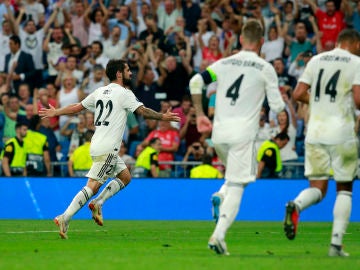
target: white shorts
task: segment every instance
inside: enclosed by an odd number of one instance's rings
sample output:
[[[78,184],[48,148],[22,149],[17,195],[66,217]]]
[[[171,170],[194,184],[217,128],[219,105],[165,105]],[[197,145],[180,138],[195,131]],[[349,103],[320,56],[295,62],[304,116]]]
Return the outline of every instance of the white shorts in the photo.
[[[107,178],[112,178],[119,174],[122,171],[127,168],[127,167],[124,162],[117,154],[111,153],[112,154],[107,154],[100,156],[92,157],[93,162],[92,166],[86,176],[90,178],[98,181],[102,184],[103,184],[109,179]]]
[[[327,180],[331,175],[338,182],[347,182],[351,181],[356,177],[358,168],[358,143],[357,139],[352,141],[348,141],[344,143],[335,145],[315,144],[305,143],[305,176],[309,178],[309,180]]]
[[[248,141],[236,144],[214,144],[215,149],[218,156],[225,166],[225,180],[228,182],[244,184],[256,181],[256,173],[257,167],[256,158],[255,141]]]

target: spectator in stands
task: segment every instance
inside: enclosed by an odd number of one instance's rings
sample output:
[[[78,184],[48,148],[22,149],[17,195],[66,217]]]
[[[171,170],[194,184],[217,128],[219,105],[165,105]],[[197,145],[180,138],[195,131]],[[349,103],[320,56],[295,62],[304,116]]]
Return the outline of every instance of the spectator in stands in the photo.
[[[1,15],[1,10],[0,13],[0,19],[2,28],[0,29],[2,30],[0,34],[0,71],[3,72],[4,70],[5,60],[5,56],[10,53],[9,42],[9,38],[14,34],[12,29],[11,24],[9,21],[9,17],[8,12],[13,12],[12,7],[9,2],[10,1],[4,1],[6,2],[2,4],[6,8],[0,9],[7,13],[3,13],[3,15]]]
[[[269,28],[268,33],[268,40],[264,42],[264,43],[261,49],[261,53],[266,61],[270,62],[276,59],[281,58],[284,50],[285,40],[284,38],[286,34],[287,30],[287,25],[286,23],[284,27],[282,27],[280,19],[279,14],[275,14],[275,25],[271,25]]]
[[[84,114],[80,114],[78,115],[73,117],[69,117],[69,118],[61,129],[60,132],[61,135],[67,137],[70,142],[68,152],[68,157],[70,157],[74,150],[85,142],[85,135],[87,130],[86,126],[86,122]]]
[[[27,155],[26,164],[27,176],[52,176],[50,161],[49,145],[48,144],[47,137],[43,134],[39,132],[40,126],[41,124],[39,115],[34,115],[31,120],[31,122],[25,138],[24,139],[24,144]]]
[[[108,18],[108,12],[103,2],[103,0],[97,0],[99,1],[92,0],[88,8],[89,9],[91,10],[89,16],[84,17],[86,26],[87,25],[89,25],[88,32],[89,34],[88,45],[90,45],[95,41],[101,41],[103,38],[101,27],[101,26],[107,22]],[[96,3],[99,7],[94,8]]]
[[[59,63],[57,66],[58,73],[55,82],[54,81],[55,86],[60,87],[62,86],[62,81],[63,83],[64,78],[70,74],[76,79],[76,85],[80,85],[83,80],[84,74],[84,72],[78,68],[77,63],[77,57],[74,55],[68,55],[70,56],[66,57],[65,63]]]
[[[30,88],[28,84],[24,83],[22,84],[20,84],[18,91],[19,101],[20,107],[21,109],[25,109],[26,105],[34,103],[33,102],[33,98],[31,95]]]
[[[83,93],[76,85],[76,78],[74,77],[70,74],[66,74],[63,79],[62,82],[62,86],[60,90],[57,94],[57,103],[59,107],[67,106],[67,105],[71,104],[76,103],[83,99],[84,94]],[[69,117],[63,115],[59,117],[59,125],[60,129],[64,126]]]
[[[158,80],[155,80],[155,74],[152,68],[148,65],[145,65],[143,72],[143,76],[140,71],[138,75],[139,83],[134,92],[138,99],[143,101],[145,106],[151,108],[156,111],[160,111],[160,103],[164,96],[161,87],[162,82],[165,77],[159,77]]]
[[[26,6],[22,6],[19,11],[19,13],[15,23],[12,18],[10,21],[11,23],[12,21],[14,29],[14,33],[20,37],[21,41],[21,49],[26,52],[32,55],[34,63],[35,69],[35,74],[33,78],[33,87],[42,87],[43,81],[42,73],[44,68],[43,59],[43,42],[45,35],[53,22],[54,22],[57,15],[62,2],[57,2],[58,6],[54,11],[46,22],[44,26],[37,29],[37,24],[36,20],[27,18],[23,28],[19,26],[22,19],[26,12],[25,7]]]
[[[17,94],[20,83],[28,83],[32,88],[35,73],[35,69],[32,55],[25,52],[21,50],[21,41],[18,35],[11,36],[9,41],[10,53],[6,55],[5,60],[5,65],[4,72],[8,74],[8,78],[10,82],[11,86],[11,92]]]
[[[105,71],[104,67],[99,64],[95,64],[93,68],[91,73],[83,80],[80,88],[84,93],[84,95],[88,95],[90,94],[98,88],[101,87],[105,86],[108,82],[106,78]]]
[[[159,121],[159,128],[150,132],[149,134],[142,143],[143,147],[147,146],[152,138],[158,137],[161,141],[161,146],[159,154],[159,162],[166,161],[174,161],[175,157],[175,153],[178,151],[180,140],[178,131],[172,128],[170,122],[163,121]],[[160,169],[159,173],[159,177],[170,177],[171,173],[172,166],[168,164],[160,164],[159,169]]]
[[[260,113],[259,128],[255,141],[255,147],[257,152],[261,144],[265,141],[271,139],[272,131],[269,123],[268,122],[267,116],[266,113],[265,108],[263,107]]]
[[[83,61],[85,70],[89,70],[91,71],[93,69],[94,65],[99,64],[103,66],[105,68],[109,60],[103,53],[103,46],[102,42],[98,41],[93,41],[91,45],[91,48],[89,52],[82,60]]]
[[[198,3],[196,3],[192,0],[185,0],[187,1],[182,1],[182,10],[183,16],[185,20],[185,29],[190,32],[193,33],[197,32],[197,22],[201,17],[201,9]]]
[[[223,175],[219,170],[212,166],[212,158],[209,154],[204,154],[202,157],[202,164],[195,167],[191,169],[190,174],[190,178],[209,178],[222,179]]]
[[[119,153],[119,155],[126,165],[130,172],[131,170],[132,172],[132,167],[133,167],[135,163],[135,159],[131,156],[128,153],[127,155],[128,149],[127,144],[124,143],[124,141],[122,141]]]
[[[108,22],[109,27],[110,31],[111,31],[114,26],[117,25],[121,28],[121,33],[120,40],[127,40],[129,35],[131,39],[136,36],[135,35],[135,25],[130,21],[129,20],[129,7],[125,5],[121,5],[116,11],[115,16],[115,18],[109,19]]]
[[[118,58],[122,59],[126,51],[127,46],[130,44],[130,36],[128,36],[128,39],[124,40],[120,40],[121,32],[121,28],[118,26],[114,26],[111,31],[110,38],[104,41],[103,40],[104,50],[104,54],[107,58],[112,59]]]
[[[313,0],[304,0],[304,2],[310,5],[317,19],[319,29],[322,33],[321,41],[323,48],[327,51],[333,49],[335,45],[338,35],[346,26],[344,20],[345,16],[344,12],[347,10],[348,2],[347,0],[341,1],[341,5],[340,10],[336,10],[336,0],[327,0],[325,6],[325,11],[321,10]]]
[[[312,57],[313,56],[313,52],[309,50],[299,54],[296,58],[295,61],[292,62],[289,67],[288,74],[296,79],[296,81],[298,80],[304,71],[305,67]]]
[[[135,167],[132,172],[133,177],[142,178],[155,178],[159,177],[159,166],[158,162],[159,158],[158,156],[161,148],[161,141],[159,138],[155,137],[149,141],[149,145],[144,148],[144,149],[139,155],[136,160]]]
[[[19,100],[17,96],[13,95],[9,96],[10,95],[3,95],[1,100],[2,102],[5,114],[4,136],[3,140],[7,140],[16,136],[15,130],[16,120],[19,114],[20,115],[24,116],[26,115],[25,111],[20,108]]]
[[[91,130],[87,130],[84,135],[84,137],[85,141],[77,147],[71,155],[68,162],[68,168],[69,176],[72,177],[76,176],[77,177],[84,177],[88,171],[91,167],[93,162],[90,153],[90,145],[91,139],[94,133],[95,132]]]
[[[69,16],[70,17],[72,25],[77,27],[74,27],[73,32],[74,37],[78,38],[81,43],[82,48],[83,47],[87,46],[89,37],[88,30],[89,24],[88,26],[88,21],[85,21],[85,17],[89,15],[90,9],[85,9],[88,7],[88,3],[83,1],[77,0],[78,1],[74,1],[74,6],[73,8],[74,12],[67,16]]]
[[[199,162],[201,161],[203,156],[205,153],[205,149],[201,143],[202,142],[196,141],[198,142],[195,142],[187,148],[187,150],[182,160],[184,162],[192,162],[196,161]],[[193,166],[184,165],[183,167],[185,170],[185,176],[189,176],[190,175],[190,171]]]
[[[296,82],[295,78],[289,75],[287,70],[285,66],[284,60],[282,58],[278,58],[273,61],[273,65],[276,72],[278,78],[279,88],[282,93],[289,92],[287,91],[292,91],[296,84]]]
[[[180,133],[179,131],[181,141],[182,140],[184,140],[186,149],[194,143],[197,142],[204,143],[205,139],[205,138],[209,136],[209,133],[199,133],[197,129],[196,120],[196,112],[195,108],[191,106],[188,110],[185,116],[186,120],[184,124],[180,129]],[[176,112],[174,108],[173,112]]]
[[[188,63],[184,56],[182,62],[183,63],[177,63],[175,56],[167,56],[165,63],[166,73],[166,77],[162,86],[163,90],[167,93],[167,98],[170,102],[173,107],[180,105],[180,101],[184,95],[189,94],[188,87],[189,82],[190,78],[191,70],[185,69]]]
[[[290,36],[286,36],[286,44],[285,55],[289,56],[289,61],[292,62],[295,60],[298,54],[313,49],[313,46],[316,42],[316,36],[310,39],[307,37],[308,33],[305,22],[300,20],[296,23],[295,28],[295,35],[294,37]]]
[[[277,178],[279,173],[282,169],[282,161],[280,153],[280,149],[281,149],[289,142],[289,137],[286,133],[282,132],[276,135],[273,139],[267,140],[262,143],[257,153],[258,168],[257,169],[257,178]]]
[[[356,6],[355,8],[351,8],[349,4],[347,8],[345,15],[346,14],[347,21],[349,21],[351,26],[359,32],[360,32],[360,1],[356,1]]]
[[[152,36],[152,40],[153,44],[158,45],[159,45],[160,41],[163,41],[164,37],[164,33],[163,29],[159,28],[153,15],[152,14],[148,14],[144,17],[146,29],[140,32],[139,37],[138,39],[141,41],[145,41],[150,35]]]
[[[26,167],[26,151],[24,145],[24,139],[26,136],[28,128],[25,123],[17,123],[15,126],[15,137],[10,139],[5,143],[5,147],[3,153],[1,154],[2,158],[1,162],[2,166],[3,176],[27,176]]]
[[[37,103],[38,110],[37,111],[43,108],[49,108],[49,104],[50,105],[56,108],[58,107],[56,99],[51,97],[48,89],[44,88],[42,88],[38,90],[36,88],[34,91],[34,99],[36,99]],[[51,128],[54,132],[58,133],[59,127],[59,117],[55,116],[57,117],[53,117],[49,118],[49,128]],[[49,87],[54,87],[50,84],[47,84],[52,86]]]
[[[145,21],[145,17],[149,14],[151,14],[151,7],[147,2],[143,2],[142,0],[141,5],[140,12],[138,12],[138,9],[135,4],[136,4],[136,1],[132,1],[131,5],[130,5],[132,21],[133,21],[136,27],[136,36],[139,37],[140,33],[145,30],[146,30],[147,27]]]
[[[164,32],[168,31],[170,27],[174,27],[176,23],[175,24],[177,18],[182,15],[182,11],[181,0],[164,0],[163,5],[161,5],[155,1],[152,3],[156,4],[152,7],[156,13],[158,18],[158,22],[157,23],[159,28],[161,28]]]
[[[85,111],[86,127],[89,131],[89,129],[95,131],[94,118],[94,113],[90,111],[86,110],[88,111]]]
[[[180,124],[179,128],[181,129],[185,124],[188,120],[187,116],[190,110],[192,104],[191,99],[189,95],[186,95],[182,97],[182,98],[180,106],[173,109],[173,113],[177,113],[181,120],[180,119]]]
[[[35,0],[24,0],[22,7],[21,5],[19,9],[20,13],[22,9],[26,12],[23,13],[25,14],[27,19],[30,18],[31,21],[32,19],[37,27],[45,14],[45,9],[43,4]],[[58,1],[61,2],[63,1]]]

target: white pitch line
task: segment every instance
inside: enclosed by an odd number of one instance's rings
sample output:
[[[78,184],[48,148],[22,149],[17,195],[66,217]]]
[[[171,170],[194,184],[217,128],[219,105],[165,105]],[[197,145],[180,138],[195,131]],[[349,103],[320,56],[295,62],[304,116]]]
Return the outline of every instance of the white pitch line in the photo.
[[[60,231],[58,230],[52,230],[50,231],[15,231],[3,232],[6,234],[28,234],[45,233],[55,233]],[[94,231],[75,230],[71,230],[71,232],[92,232]],[[94,230],[97,232],[107,232],[107,230]]]

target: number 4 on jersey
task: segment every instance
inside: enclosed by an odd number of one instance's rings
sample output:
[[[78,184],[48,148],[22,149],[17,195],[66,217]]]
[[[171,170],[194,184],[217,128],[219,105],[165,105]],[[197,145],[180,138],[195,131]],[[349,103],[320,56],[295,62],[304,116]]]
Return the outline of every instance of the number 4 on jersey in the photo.
[[[242,74],[228,89],[226,92],[226,97],[231,98],[231,105],[235,105],[236,101],[239,97],[239,94],[240,88],[244,75]]]
[[[336,88],[337,84],[340,74],[340,70],[337,70],[332,76],[326,85],[325,90],[325,94],[330,95],[330,102],[335,102],[335,97],[336,99],[337,92]],[[320,70],[316,86],[315,97],[315,101],[319,101],[320,97],[321,83],[322,76],[324,71],[324,69],[320,69]]]

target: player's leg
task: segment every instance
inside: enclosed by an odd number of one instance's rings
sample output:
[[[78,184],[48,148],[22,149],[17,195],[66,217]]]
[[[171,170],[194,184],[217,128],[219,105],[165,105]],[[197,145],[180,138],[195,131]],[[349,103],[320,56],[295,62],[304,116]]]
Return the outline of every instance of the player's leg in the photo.
[[[219,254],[228,254],[225,242],[225,237],[228,230],[233,223],[239,210],[245,186],[250,182],[255,181],[256,173],[256,164],[254,148],[254,142],[246,142],[235,146],[231,146],[228,152],[226,172],[225,171],[226,187],[226,193],[224,197],[224,200],[220,208],[220,216],[213,233],[209,241],[209,247]]]
[[[115,164],[114,164],[112,172],[109,171],[108,177],[116,177],[109,182],[98,196],[98,197],[93,200],[89,203],[89,207],[92,212],[92,217],[97,224],[101,226],[103,225],[102,206],[105,202],[107,200],[126,187],[130,183],[131,179],[131,175],[125,164],[118,155],[115,160]]]
[[[313,205],[321,201],[326,195],[328,184],[328,179],[330,172],[330,158],[326,147],[310,144],[306,144],[305,169],[305,175],[310,179],[310,187],[302,190],[294,200],[288,202],[286,205],[284,223],[284,231],[286,236],[289,240],[293,240],[296,235],[300,212]]]
[[[351,142],[349,141],[345,143],[336,146],[333,152],[332,159],[332,166],[334,170],[334,178],[337,183],[337,194],[333,210],[333,223],[330,247],[328,255],[331,256],[350,256],[342,249],[343,237],[346,231],[350,218],[352,206],[352,198],[353,180],[356,176],[358,167],[357,141]]]
[[[96,194],[102,184],[93,179],[89,178],[87,184],[82,190],[77,193],[63,214],[60,215],[55,218],[54,221],[59,228],[60,232],[59,233],[62,238],[66,239],[67,237],[67,232],[70,220],[90,199],[93,195],[94,194]]]
[[[220,188],[219,190],[212,194],[211,198],[212,208],[212,216],[216,223],[218,222],[219,215],[220,211],[220,207],[224,199],[227,189],[227,185],[224,183]],[[229,146],[225,144],[217,144],[219,145],[215,145],[215,150],[220,160],[221,160],[225,167],[226,167],[227,163],[227,154],[229,150]]]

